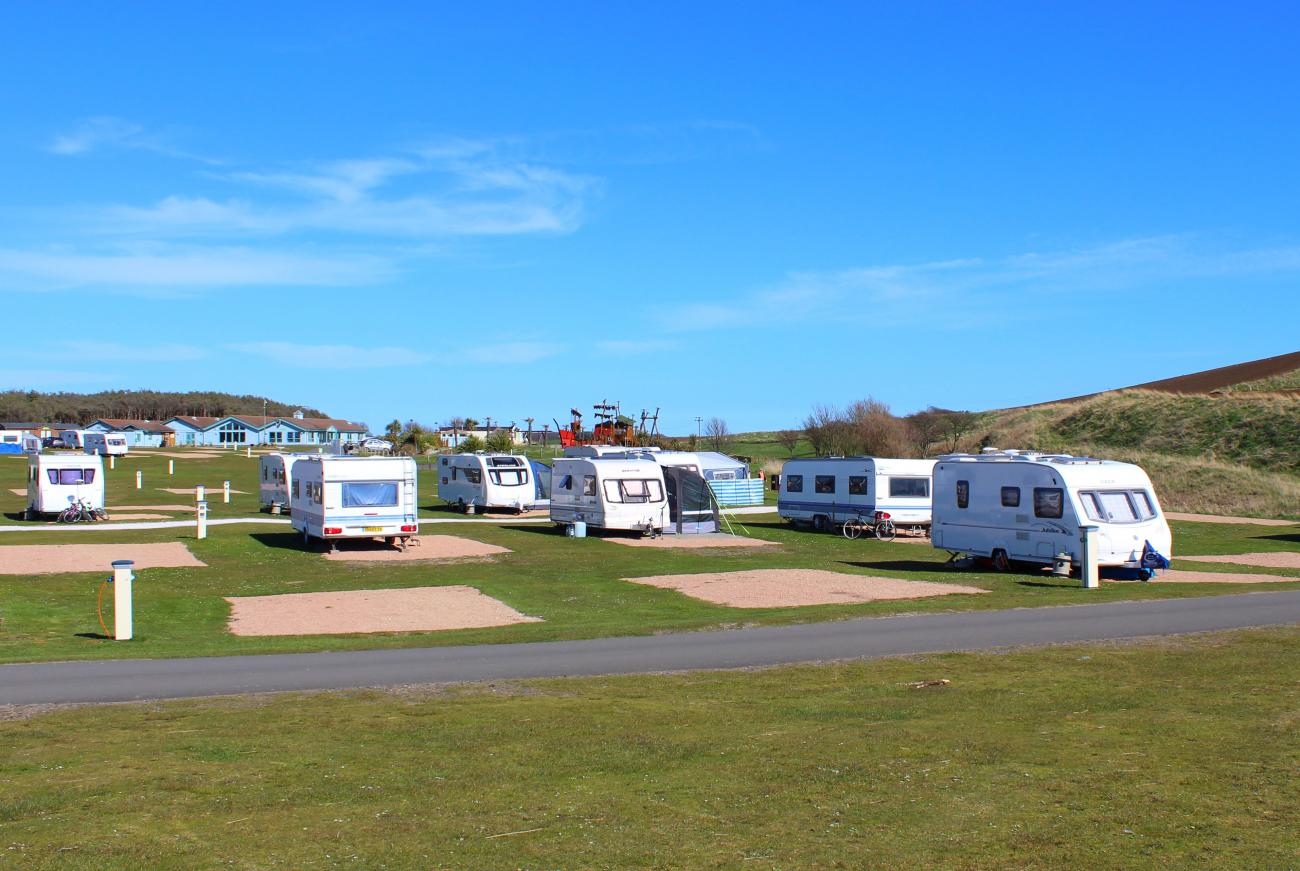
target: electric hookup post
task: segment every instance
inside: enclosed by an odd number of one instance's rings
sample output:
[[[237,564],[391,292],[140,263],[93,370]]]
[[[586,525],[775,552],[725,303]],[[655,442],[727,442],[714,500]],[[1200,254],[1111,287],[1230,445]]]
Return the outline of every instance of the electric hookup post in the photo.
[[[111,579],[114,589],[114,640],[131,640],[133,636],[133,570],[134,562],[130,560],[118,560],[111,563],[113,574]]]
[[[1083,587],[1087,589],[1099,589],[1099,578],[1097,542],[1099,527],[1092,525],[1079,527],[1081,547],[1081,560],[1080,573]]]
[[[227,504],[230,502],[231,489],[229,480],[223,482],[223,502]]]
[[[196,539],[205,539],[207,536],[207,526],[208,504],[206,500],[201,500],[196,503]]]
[[[141,470],[137,470],[136,475],[136,483],[135,485],[137,490],[142,489],[142,482],[143,474]]]

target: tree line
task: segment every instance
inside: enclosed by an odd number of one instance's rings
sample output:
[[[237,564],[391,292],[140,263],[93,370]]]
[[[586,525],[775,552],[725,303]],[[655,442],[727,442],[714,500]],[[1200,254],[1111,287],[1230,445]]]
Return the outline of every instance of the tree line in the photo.
[[[99,418],[145,419],[160,422],[174,416],[270,415],[287,417],[300,408],[307,417],[330,417],[322,411],[306,406],[282,403],[265,397],[206,391],[174,392],[143,390],[117,390],[86,394],[67,392],[48,393],[12,390],[0,392],[0,419],[23,422],[88,424]]]
[[[976,413],[932,407],[903,417],[894,416],[887,404],[870,397],[841,408],[831,405],[816,405],[800,427],[777,432],[777,441],[794,456],[801,441],[806,438],[817,456],[844,456],[859,455],[908,458],[932,456],[939,453],[953,453],[960,450],[979,417]]]

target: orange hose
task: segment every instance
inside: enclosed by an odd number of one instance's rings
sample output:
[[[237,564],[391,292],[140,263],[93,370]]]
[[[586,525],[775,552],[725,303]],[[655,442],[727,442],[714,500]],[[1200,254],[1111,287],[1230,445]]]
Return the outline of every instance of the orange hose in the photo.
[[[109,633],[104,620],[102,612],[102,595],[105,589],[108,585],[110,581],[106,580],[100,584],[97,596],[97,613],[100,625],[104,635],[109,637]]]

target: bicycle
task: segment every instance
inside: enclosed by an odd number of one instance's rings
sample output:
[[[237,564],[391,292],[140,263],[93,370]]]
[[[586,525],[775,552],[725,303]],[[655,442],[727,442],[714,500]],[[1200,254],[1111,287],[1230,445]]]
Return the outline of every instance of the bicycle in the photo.
[[[885,542],[893,541],[897,535],[897,529],[887,512],[876,511],[869,522],[860,515],[848,519],[843,523],[842,532],[847,539],[854,540],[860,537],[865,531],[870,530],[876,539]]]
[[[107,515],[104,509],[91,506],[88,500],[82,499],[72,501],[69,506],[58,515],[57,522],[63,523],[94,522],[107,519]]]

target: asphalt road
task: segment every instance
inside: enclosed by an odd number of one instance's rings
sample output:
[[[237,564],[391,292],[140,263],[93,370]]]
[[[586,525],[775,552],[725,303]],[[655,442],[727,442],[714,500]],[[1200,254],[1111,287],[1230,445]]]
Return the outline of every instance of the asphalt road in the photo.
[[[0,665],[0,704],[92,703],[265,692],[590,675],[604,675],[759,666],[1151,636],[1300,623],[1300,590],[1195,598],[905,616],[750,629],[557,642],[297,654]]]

